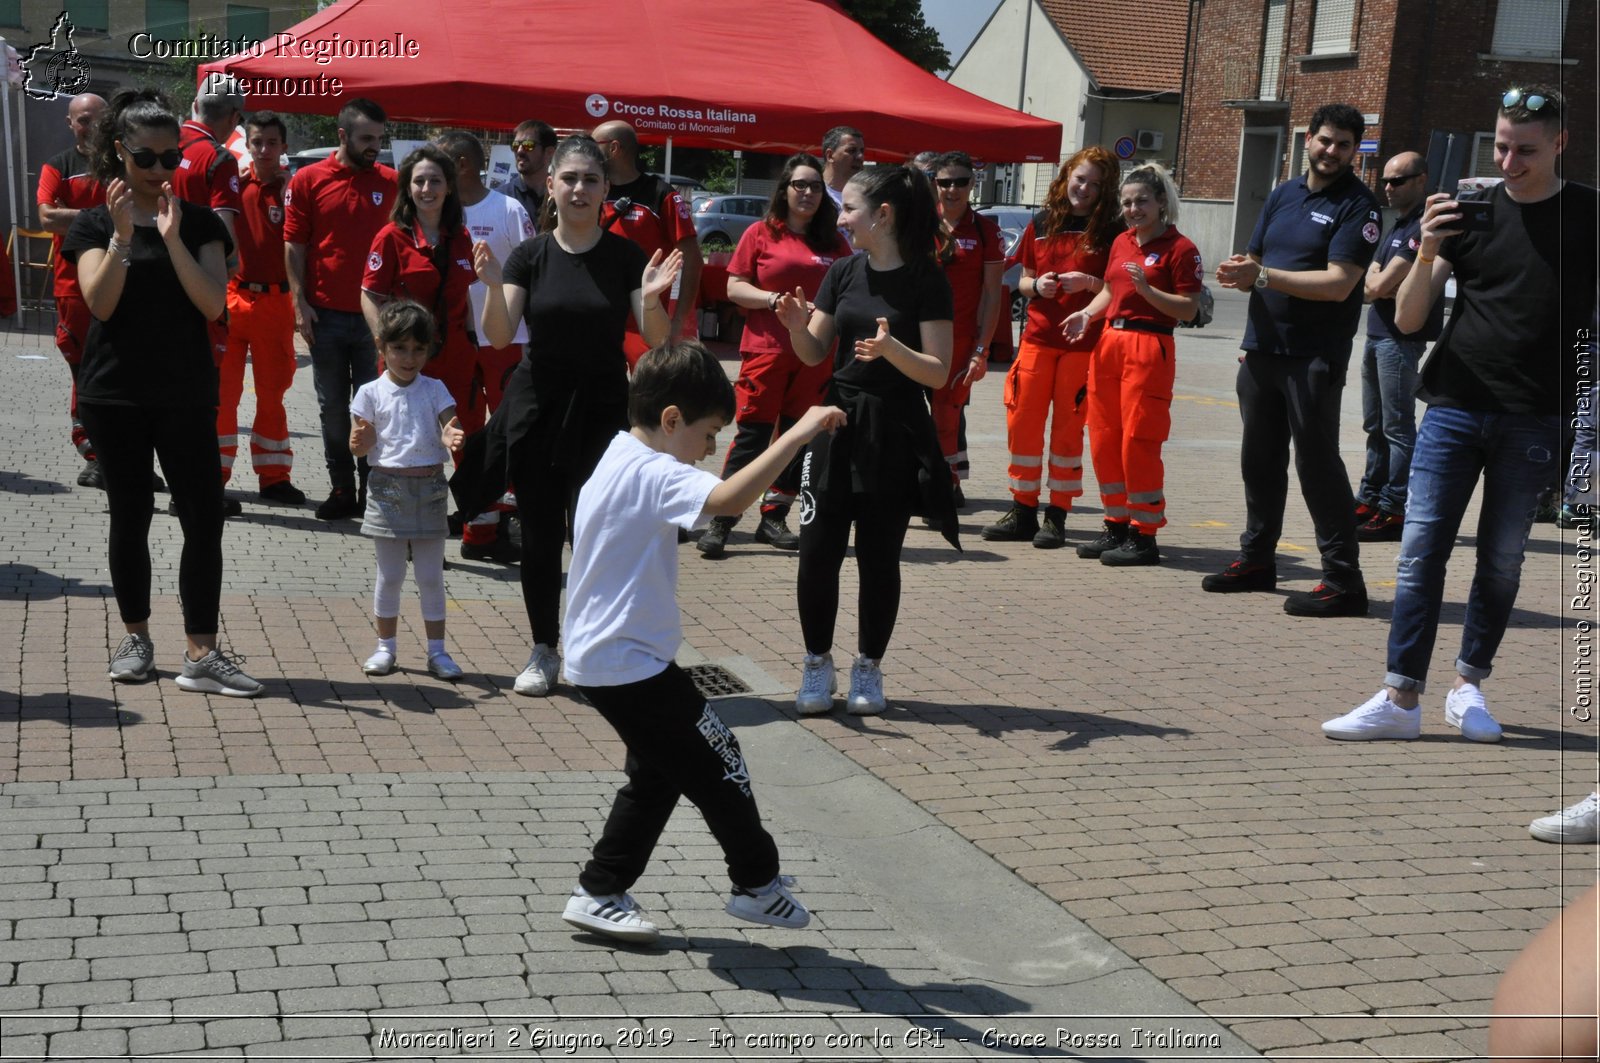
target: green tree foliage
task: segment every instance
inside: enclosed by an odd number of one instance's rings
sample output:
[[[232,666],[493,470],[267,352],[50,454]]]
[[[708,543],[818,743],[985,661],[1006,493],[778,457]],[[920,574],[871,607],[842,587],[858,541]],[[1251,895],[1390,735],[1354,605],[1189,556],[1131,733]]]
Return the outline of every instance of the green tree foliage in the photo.
[[[936,73],[950,68],[951,60],[936,31],[925,22],[920,0],[838,0],[848,14],[882,41],[919,66]]]

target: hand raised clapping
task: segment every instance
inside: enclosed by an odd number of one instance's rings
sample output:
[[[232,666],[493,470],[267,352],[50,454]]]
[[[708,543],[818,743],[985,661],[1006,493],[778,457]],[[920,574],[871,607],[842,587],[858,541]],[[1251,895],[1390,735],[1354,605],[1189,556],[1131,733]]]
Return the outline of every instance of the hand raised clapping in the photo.
[[[473,259],[474,269],[478,279],[487,285],[497,286],[503,283],[502,265],[498,260],[489,244],[484,241],[476,241],[473,246]]]
[[[641,276],[641,298],[647,307],[653,301],[659,302],[671,289],[682,268],[683,256],[682,251],[675,248],[666,256],[659,248],[652,256]]]

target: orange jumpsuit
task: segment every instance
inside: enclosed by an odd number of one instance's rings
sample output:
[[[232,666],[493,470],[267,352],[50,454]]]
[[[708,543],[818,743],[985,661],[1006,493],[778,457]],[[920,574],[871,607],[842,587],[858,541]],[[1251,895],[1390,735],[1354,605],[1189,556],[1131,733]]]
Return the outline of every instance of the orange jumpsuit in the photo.
[[[219,368],[219,401],[217,429],[221,445],[224,481],[230,477],[237,453],[238,417],[247,354],[251,364],[257,407],[250,430],[251,463],[262,488],[290,480],[294,458],[283,400],[295,375],[295,317],[292,297],[288,290],[282,235],[285,175],[264,184],[251,171],[240,176],[240,208],[236,226],[240,272],[230,280],[227,297],[228,321],[223,359]]]
[[[1093,323],[1083,336],[1069,342],[1060,331],[1065,317],[1088,305],[1094,293],[1088,289],[1074,293],[1060,293],[1053,299],[1036,297],[1029,301],[1027,317],[1017,355],[1008,372],[1004,386],[1011,493],[1018,504],[1031,508],[1038,506],[1042,488],[1048,485],[1049,504],[1070,511],[1073,499],[1082,494],[1082,460],[1089,358],[1099,337],[1100,323]],[[1045,273],[1083,272],[1099,278],[1105,272],[1106,252],[1083,249],[1081,229],[1071,229],[1047,238],[1038,238],[1032,221],[1025,229],[1017,251],[1020,261],[1036,278]],[[1050,419],[1048,481],[1045,477],[1045,422]],[[1083,219],[1071,218],[1068,225],[1082,225]]]
[[[1107,522],[1130,522],[1141,534],[1152,536],[1166,523],[1162,447],[1170,432],[1175,368],[1174,319],[1158,310],[1138,293],[1123,264],[1133,262],[1142,267],[1152,289],[1172,294],[1195,294],[1202,286],[1203,266],[1196,246],[1170,225],[1163,233],[1141,246],[1130,230],[1113,240],[1105,275],[1112,298],[1102,319],[1107,323],[1093,352],[1088,389],[1088,420],[1092,457]]]

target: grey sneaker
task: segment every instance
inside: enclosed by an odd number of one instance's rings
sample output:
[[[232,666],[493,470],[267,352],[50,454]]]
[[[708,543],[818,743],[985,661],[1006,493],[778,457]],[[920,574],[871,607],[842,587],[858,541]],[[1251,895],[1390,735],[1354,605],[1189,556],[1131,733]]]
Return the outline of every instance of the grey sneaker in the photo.
[[[176,682],[181,689],[237,697],[256,697],[264,691],[263,684],[242,672],[231,657],[213,648],[197,661],[189,660],[185,653],[183,668]]]
[[[112,681],[133,683],[145,680],[151,673],[154,663],[154,648],[150,637],[141,634],[131,633],[124,636],[110,660],[109,677]]]
[[[516,678],[513,688],[516,693],[532,696],[547,696],[557,683],[559,668],[559,658],[551,646],[541,643],[535,646],[524,669]]]

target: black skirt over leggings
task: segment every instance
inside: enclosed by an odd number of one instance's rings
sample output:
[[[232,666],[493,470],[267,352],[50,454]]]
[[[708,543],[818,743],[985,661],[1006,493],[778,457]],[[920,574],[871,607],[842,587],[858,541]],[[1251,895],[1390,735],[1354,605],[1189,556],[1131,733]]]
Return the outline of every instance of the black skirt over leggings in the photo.
[[[179,407],[154,409],[143,406],[100,404],[79,400],[79,413],[94,447],[103,477],[110,517],[109,569],[121,619],[126,624],[143,623],[151,614],[151,558],[148,539],[154,501],[153,458],[158,455],[183,532],[179,585],[186,635],[211,635],[217,633],[222,570],[223,499],[215,407]]]

